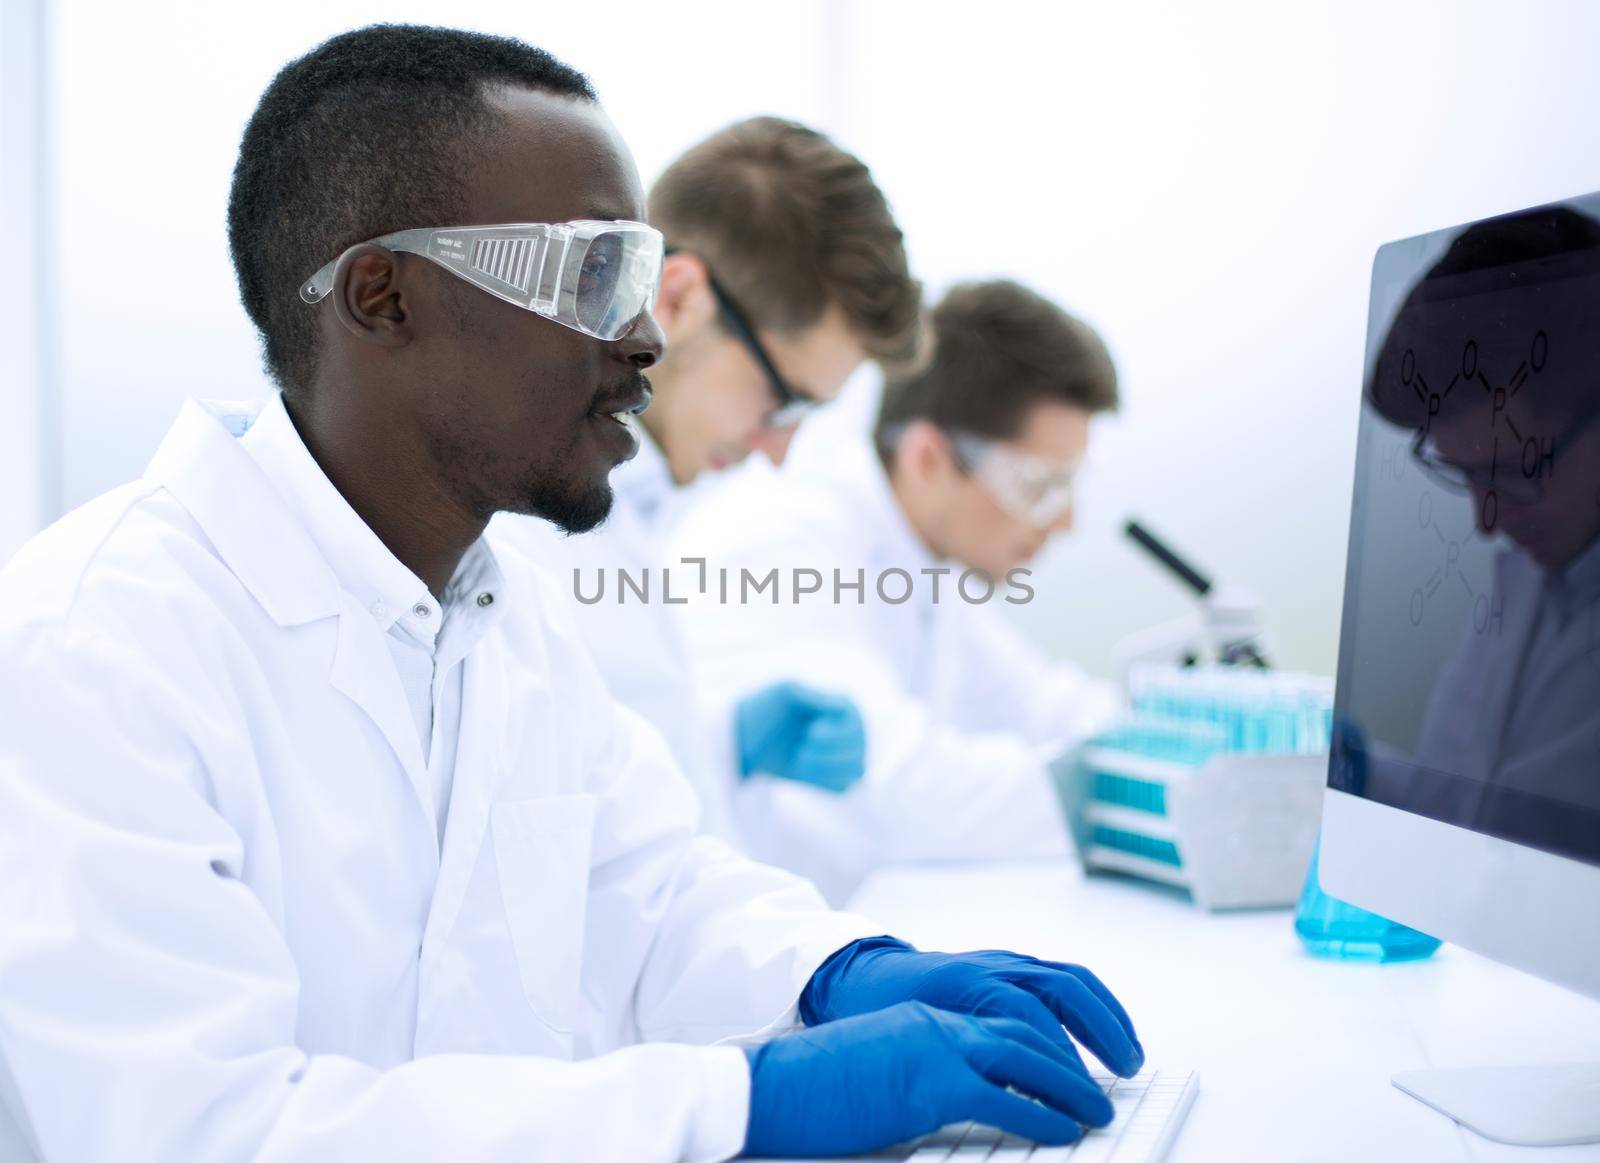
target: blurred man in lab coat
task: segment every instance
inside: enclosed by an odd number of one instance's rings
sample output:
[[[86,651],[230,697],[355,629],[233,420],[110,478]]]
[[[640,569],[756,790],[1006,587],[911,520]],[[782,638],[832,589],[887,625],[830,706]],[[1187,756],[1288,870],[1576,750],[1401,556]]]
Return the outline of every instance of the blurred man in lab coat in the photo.
[[[1112,1117],[1062,1027],[1125,1075],[1143,1060],[1128,1017],[1087,970],[1007,955],[926,955],[824,905],[806,883],[696,834],[696,804],[654,729],[611,700],[545,575],[488,547],[481,534],[495,511],[538,513],[571,529],[596,523],[609,507],[608,475],[635,439],[617,417],[644,406],[664,340],[648,310],[662,259],[631,157],[580,73],[517,41],[445,29],[379,25],[334,37],[278,74],[244,130],[229,206],[230,240],[242,295],[283,395],[246,403],[187,402],[143,478],[79,508],[26,545],[0,576],[0,1157],[57,1160],[719,1160],[746,1149],[777,1155],[851,1153],[970,1118],[1059,1144]],[[136,294],[181,223],[154,235],[148,268],[107,274]]]
[[[865,440],[717,492],[687,518],[675,539],[679,554],[705,559],[717,593],[687,606],[686,631],[698,682],[712,706],[734,704],[760,685],[782,680],[837,684],[864,714],[868,744],[866,777],[840,796],[788,783],[745,789],[731,799],[748,851],[808,875],[834,900],[846,896],[869,867],[882,862],[1059,855],[1067,838],[1044,764],[1115,711],[1114,689],[1066,663],[1050,661],[1007,624],[1000,603],[1055,599],[1035,593],[1024,566],[1073,520],[1073,481],[1086,452],[1092,417],[1117,406],[1117,379],[1105,346],[1090,328],[1015,282],[957,286],[932,313],[932,362],[886,383],[870,446]],[[762,579],[777,569],[777,590],[752,597],[745,576]]]
[[[823,135],[791,120],[760,116],[731,125],[696,145],[668,166],[649,191],[649,215],[669,247],[654,312],[670,351],[651,373],[655,400],[639,420],[639,452],[611,477],[616,501],[608,520],[592,532],[573,537],[536,518],[507,513],[493,524],[490,535],[550,567],[572,595],[572,610],[613,694],[659,727],[704,800],[703,825],[715,835],[739,840],[727,803],[729,782],[758,785],[776,778],[839,791],[863,773],[864,737],[859,713],[830,683],[773,685],[708,713],[691,684],[676,608],[695,581],[692,569],[669,559],[667,539],[704,476],[737,464],[755,451],[780,462],[800,420],[836,395],[863,361],[904,362],[913,357],[920,334],[920,288],[909,272],[901,232],[867,166]]]

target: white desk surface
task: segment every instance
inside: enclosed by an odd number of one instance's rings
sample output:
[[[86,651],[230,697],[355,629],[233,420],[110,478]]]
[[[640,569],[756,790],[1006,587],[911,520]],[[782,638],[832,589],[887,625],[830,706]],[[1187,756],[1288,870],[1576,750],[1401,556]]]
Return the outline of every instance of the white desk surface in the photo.
[[[1422,1067],[1600,1060],[1600,1004],[1447,944],[1423,962],[1381,965],[1319,959],[1302,950],[1287,910],[1206,914],[1178,894],[1124,878],[1082,875],[1074,866],[1036,865],[889,869],[876,874],[859,890],[850,907],[882,922],[886,931],[929,950],[1004,948],[1087,966],[1103,979],[1129,1010],[1151,1063],[1198,1070],[1200,1090],[1168,1163],[1308,1163],[1348,1159],[1367,1163],[1600,1162],[1600,1146],[1538,1149],[1512,1148],[1487,1142],[1394,1088],[1388,1079],[1397,1070]]]

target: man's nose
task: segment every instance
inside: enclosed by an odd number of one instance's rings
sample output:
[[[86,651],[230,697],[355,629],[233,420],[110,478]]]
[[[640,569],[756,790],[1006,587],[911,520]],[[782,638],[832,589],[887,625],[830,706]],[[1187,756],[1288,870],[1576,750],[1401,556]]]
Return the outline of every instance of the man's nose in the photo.
[[[659,362],[664,355],[667,345],[664,333],[651,311],[647,310],[640,313],[630,330],[615,342],[619,352],[637,371],[644,371]]]
[[[798,429],[798,424],[782,428],[772,428],[764,426],[758,429],[749,441],[750,449],[764,453],[774,465],[782,465],[794,436]]]

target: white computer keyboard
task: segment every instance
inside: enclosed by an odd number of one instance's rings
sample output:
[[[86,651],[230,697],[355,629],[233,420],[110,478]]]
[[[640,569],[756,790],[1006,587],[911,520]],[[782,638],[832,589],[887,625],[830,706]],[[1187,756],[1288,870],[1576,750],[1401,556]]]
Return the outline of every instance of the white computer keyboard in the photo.
[[[855,1157],[859,1160],[970,1163],[1110,1163],[1162,1163],[1197,1093],[1198,1077],[1193,1071],[1161,1070],[1148,1067],[1132,1079],[1121,1079],[1098,1069],[1091,1069],[1092,1078],[1108,1093],[1116,1113],[1109,1127],[1089,1132],[1079,1143],[1056,1147],[1035,1144],[988,1127],[970,1123],[947,1127],[932,1135],[870,1155]]]

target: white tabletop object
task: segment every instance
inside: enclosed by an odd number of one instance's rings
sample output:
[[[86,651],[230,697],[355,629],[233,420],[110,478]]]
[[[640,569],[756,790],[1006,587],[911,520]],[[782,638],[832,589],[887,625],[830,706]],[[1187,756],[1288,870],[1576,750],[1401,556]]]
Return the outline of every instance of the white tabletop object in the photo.
[[[1433,1066],[1491,1066],[1593,1060],[1600,1052],[1600,1004],[1449,945],[1426,961],[1384,965],[1319,959],[1306,953],[1293,933],[1291,910],[1210,914],[1196,910],[1180,892],[1115,876],[1086,876],[1067,864],[887,869],[865,883],[850,906],[884,923],[885,930],[928,950],[1003,948],[1086,965],[1099,975],[1129,1009],[1151,1064],[1196,1070],[1201,1089],[1168,1163],[1315,1163],[1354,1159],[1364,1163],[1496,1163],[1503,1160],[1600,1163],[1600,1147],[1518,1148],[1485,1141],[1390,1085],[1396,1071]]]

